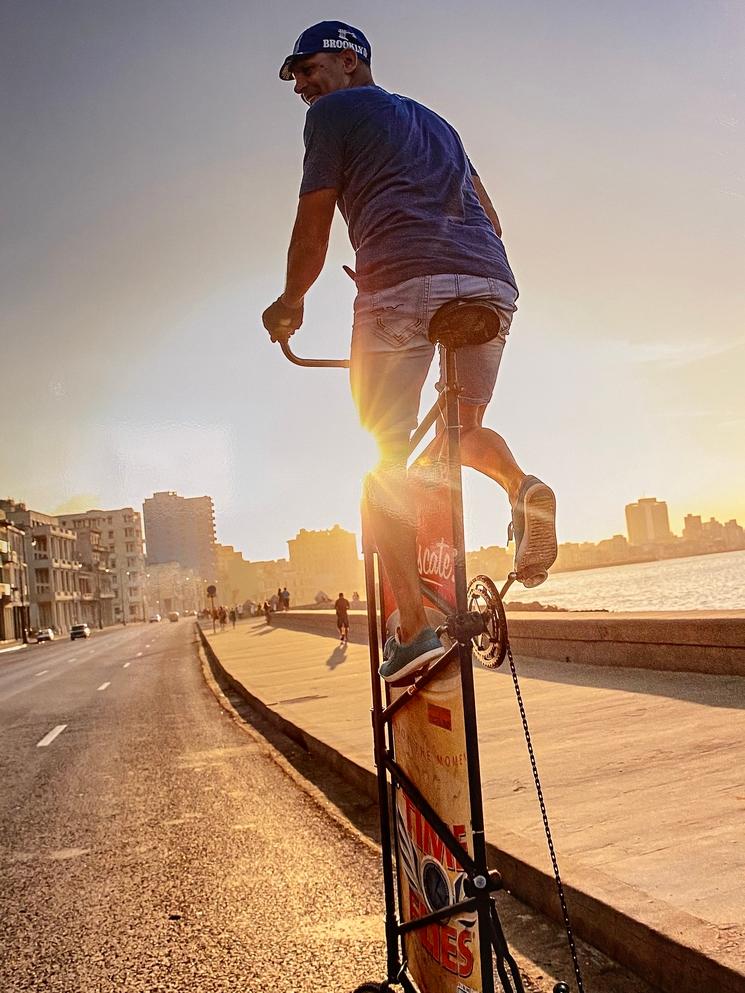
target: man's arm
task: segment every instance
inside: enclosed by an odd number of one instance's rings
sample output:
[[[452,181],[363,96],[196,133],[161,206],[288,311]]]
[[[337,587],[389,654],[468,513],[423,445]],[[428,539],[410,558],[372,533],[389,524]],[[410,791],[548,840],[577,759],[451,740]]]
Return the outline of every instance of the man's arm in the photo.
[[[493,226],[497,236],[501,238],[502,234],[501,225],[495,209],[479,177],[474,172],[471,177],[478,199]]]
[[[306,293],[318,277],[324,265],[332,220],[337,199],[337,191],[333,189],[321,189],[302,195],[299,200],[298,208],[288,253],[286,283],[281,299],[284,304],[290,307],[300,307]]]

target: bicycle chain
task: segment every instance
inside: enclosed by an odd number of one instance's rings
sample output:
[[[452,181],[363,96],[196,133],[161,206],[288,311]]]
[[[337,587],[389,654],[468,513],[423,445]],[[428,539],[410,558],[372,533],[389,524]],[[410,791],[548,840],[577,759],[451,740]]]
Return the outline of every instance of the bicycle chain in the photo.
[[[554,846],[534,751],[529,727],[510,644],[508,638],[507,643],[507,654],[520,713],[537,795],[541,812],[561,908],[575,975],[577,983],[578,993],[585,993],[574,937]]]

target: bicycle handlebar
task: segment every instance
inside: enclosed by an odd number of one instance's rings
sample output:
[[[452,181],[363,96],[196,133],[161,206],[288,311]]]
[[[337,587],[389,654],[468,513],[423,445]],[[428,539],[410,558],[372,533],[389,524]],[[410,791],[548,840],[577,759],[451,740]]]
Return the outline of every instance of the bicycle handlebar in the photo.
[[[289,336],[287,337],[279,338],[278,342],[284,354],[289,361],[299,366],[308,367],[339,368],[349,368],[350,364],[349,359],[312,359],[302,358],[294,354],[289,345]]]

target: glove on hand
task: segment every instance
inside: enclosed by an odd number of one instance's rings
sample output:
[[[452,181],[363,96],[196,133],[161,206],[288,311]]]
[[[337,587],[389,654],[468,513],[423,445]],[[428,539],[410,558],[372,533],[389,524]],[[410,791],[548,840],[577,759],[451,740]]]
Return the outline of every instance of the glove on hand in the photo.
[[[262,321],[270,336],[271,341],[286,340],[303,324],[304,306],[302,302],[298,307],[291,307],[285,304],[280,297],[265,310],[262,315]]]

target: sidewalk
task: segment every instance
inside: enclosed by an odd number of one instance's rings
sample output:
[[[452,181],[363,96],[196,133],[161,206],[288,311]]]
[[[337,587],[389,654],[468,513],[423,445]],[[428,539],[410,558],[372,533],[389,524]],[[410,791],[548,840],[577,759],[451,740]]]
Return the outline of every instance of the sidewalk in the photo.
[[[518,669],[562,875],[569,888],[576,931],[616,959],[671,993],[745,991],[745,759],[745,678],[589,666],[518,658]],[[355,643],[343,648],[335,640],[315,634],[272,627],[253,619],[223,633],[205,632],[219,663],[247,693],[354,765],[369,779],[373,771],[370,717],[369,661],[366,647]],[[487,838],[500,853],[495,860],[510,890],[539,909],[548,908],[551,869],[509,670],[475,669]]]
[[[27,647],[29,647],[21,641],[0,641],[0,654],[14,652]]]

